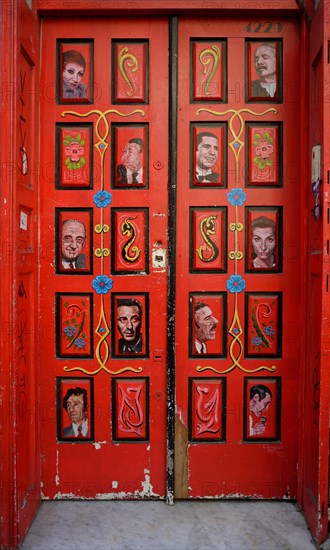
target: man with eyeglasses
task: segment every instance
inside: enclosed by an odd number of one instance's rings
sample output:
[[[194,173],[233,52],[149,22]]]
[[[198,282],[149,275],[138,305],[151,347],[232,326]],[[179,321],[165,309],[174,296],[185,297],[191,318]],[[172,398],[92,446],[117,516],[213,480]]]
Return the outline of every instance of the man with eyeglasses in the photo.
[[[82,253],[84,247],[86,242],[86,229],[83,223],[78,220],[64,220],[62,227],[62,269],[86,269],[86,254]]]

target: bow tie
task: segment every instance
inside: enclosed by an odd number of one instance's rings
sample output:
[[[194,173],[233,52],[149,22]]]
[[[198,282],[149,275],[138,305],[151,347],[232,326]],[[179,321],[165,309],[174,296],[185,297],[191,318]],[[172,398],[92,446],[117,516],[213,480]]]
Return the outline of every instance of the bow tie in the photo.
[[[219,174],[214,172],[213,173],[205,175],[197,175],[196,173],[196,181],[201,182],[205,182],[205,181],[214,183],[219,181]]]

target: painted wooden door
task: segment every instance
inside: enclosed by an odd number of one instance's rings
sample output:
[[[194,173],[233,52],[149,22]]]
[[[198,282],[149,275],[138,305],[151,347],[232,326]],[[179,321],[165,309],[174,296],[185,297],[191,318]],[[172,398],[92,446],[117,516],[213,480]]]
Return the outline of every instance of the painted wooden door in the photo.
[[[45,497],[136,498],[165,496],[167,313],[167,257],[169,156],[169,127],[176,128],[168,113],[168,20],[117,20],[49,21],[43,23],[41,139],[42,166],[41,339],[43,490]],[[170,211],[171,231],[175,225],[175,265],[175,364],[176,404],[176,497],[248,496],[266,498],[294,498],[296,494],[297,430],[300,320],[299,305],[299,147],[296,129],[299,112],[298,35],[294,23],[178,18],[178,60],[176,212]]]
[[[301,322],[299,304],[299,237],[300,179],[298,122],[299,118],[299,85],[298,32],[293,22],[268,21],[189,19],[181,18],[178,27],[178,171],[176,257],[176,297],[176,497],[206,497],[296,498],[297,490],[297,464],[298,404]]]
[[[167,269],[168,95],[168,22],[162,19],[66,20],[44,21],[42,30],[41,180],[41,412],[42,490],[45,498],[122,498],[165,497],[167,286]]]

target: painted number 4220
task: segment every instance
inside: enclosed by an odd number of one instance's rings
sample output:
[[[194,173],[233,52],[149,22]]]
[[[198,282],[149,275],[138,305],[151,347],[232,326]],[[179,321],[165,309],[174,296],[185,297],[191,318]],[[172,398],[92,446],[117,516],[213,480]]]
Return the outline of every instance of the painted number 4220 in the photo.
[[[280,22],[249,22],[245,29],[247,32],[251,33],[266,33],[275,32],[280,33],[282,30],[282,23]]]

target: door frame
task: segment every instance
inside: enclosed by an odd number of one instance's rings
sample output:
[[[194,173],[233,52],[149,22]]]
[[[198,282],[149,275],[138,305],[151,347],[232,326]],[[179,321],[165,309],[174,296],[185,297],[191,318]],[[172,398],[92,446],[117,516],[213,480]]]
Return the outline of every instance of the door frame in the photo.
[[[8,101],[1,106],[2,124],[0,132],[2,173],[1,204],[6,206],[2,213],[1,251],[3,260],[10,244],[13,251],[2,264],[1,281],[3,298],[1,311],[3,326],[14,327],[17,320],[17,309],[11,305],[16,299],[18,272],[18,243],[19,237],[16,224],[18,207],[17,196],[15,192],[15,170],[7,170],[9,163],[14,167],[17,162],[17,135],[15,129],[15,121],[18,115],[16,91],[19,77],[17,59],[22,44],[26,45],[34,57],[39,48],[38,33],[41,17],[61,16],[65,17],[98,15],[110,17],[125,16],[133,17],[167,15],[172,17],[171,44],[175,42],[176,17],[181,15],[200,16],[240,16],[265,17],[274,12],[273,3],[262,0],[255,2],[243,0],[233,8],[232,0],[205,2],[189,1],[179,8],[176,0],[118,0],[115,4],[112,0],[69,2],[65,0],[8,0],[2,3],[1,54],[2,65],[5,69],[2,84],[2,91],[10,81],[14,88],[8,95]],[[19,434],[16,428],[19,417],[16,387],[17,377],[16,338],[3,338],[1,342],[3,365],[0,373],[3,390],[2,398],[8,409],[4,408],[1,427],[2,437],[0,448],[3,463],[1,473],[0,496],[1,502],[10,503],[2,513],[2,525],[0,545],[14,548],[22,539],[22,529],[18,529],[17,491],[20,478],[15,455]],[[330,379],[328,354],[326,343],[329,339],[328,279],[330,274],[329,265],[329,243],[323,252],[322,297],[322,320],[318,319],[321,335],[321,379],[318,415],[320,429],[318,442],[319,470],[315,472],[319,491],[318,500],[314,509],[308,511],[307,519],[312,528],[312,533],[318,545],[327,538],[327,514],[323,507],[327,505],[328,457],[329,410],[329,395]],[[167,395],[169,408],[168,418],[167,499],[169,503],[174,503],[174,473],[173,468],[174,446],[174,359],[174,323],[170,327],[170,336]],[[308,0],[304,8],[299,0],[276,0],[276,12],[279,17],[293,17],[300,20],[301,46],[304,53],[308,52],[310,36],[307,21],[313,14],[313,2]],[[299,426],[298,503],[303,505],[305,492],[304,477],[306,463],[304,459],[305,427],[310,418],[303,415],[308,375],[306,360],[306,348],[302,353],[302,372],[300,408],[303,420]],[[308,158],[302,169],[302,181],[310,182],[309,139],[304,133],[305,125],[305,104],[302,100],[300,125],[301,143],[301,158]],[[170,149],[171,166],[170,205],[175,210],[175,165],[176,157],[174,140]],[[304,63],[305,56],[301,55],[301,68],[302,96],[308,98],[309,67]],[[38,491],[39,474],[36,470],[35,475],[36,488],[34,502],[29,512],[25,530],[35,514],[40,498]],[[176,67],[172,66],[172,80],[170,109],[174,115],[177,88]],[[308,274],[302,273],[302,301],[304,312],[301,318],[306,319],[306,308],[308,288]],[[173,318],[175,297],[172,272],[169,287],[169,318]],[[327,208],[323,210],[323,242],[328,244],[330,235]],[[302,265],[307,265],[306,237],[308,229],[305,221],[304,231],[301,237]],[[326,12],[326,2],[321,1],[315,19],[323,16],[325,22],[330,20]],[[329,24],[325,23],[319,41],[326,46],[330,31]],[[301,212],[308,214],[307,192],[301,194]],[[329,131],[325,127],[322,135],[324,151],[328,149],[330,138]],[[330,159],[326,156],[323,167],[323,181],[329,181],[327,167]],[[40,454],[37,437],[35,446],[30,452],[39,460]],[[323,110],[323,121],[329,120],[330,110],[326,104]],[[324,59],[324,71],[328,71],[322,89],[329,83],[329,69]],[[302,338],[308,345],[308,330],[304,327]],[[175,139],[175,121],[169,131]],[[172,223],[170,237],[174,238],[175,228]],[[4,422],[5,415],[12,419],[11,423]],[[38,374],[33,381],[38,388]],[[35,420],[37,433],[39,423]]]

